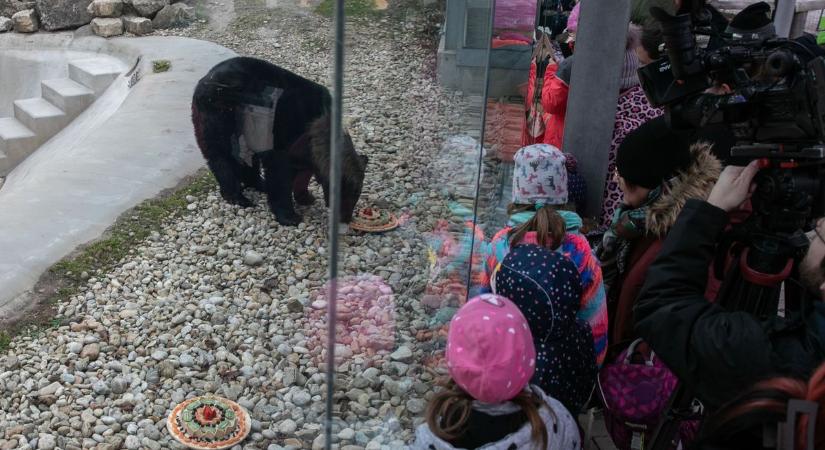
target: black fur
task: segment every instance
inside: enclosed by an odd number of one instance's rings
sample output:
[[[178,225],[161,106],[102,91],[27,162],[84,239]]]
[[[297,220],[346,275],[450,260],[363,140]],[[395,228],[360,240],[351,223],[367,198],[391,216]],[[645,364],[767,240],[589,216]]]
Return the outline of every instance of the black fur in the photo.
[[[315,200],[308,190],[309,181],[314,177],[323,189],[325,199],[329,199],[330,123],[329,114],[332,99],[327,88],[265,61],[246,57],[236,57],[216,65],[196,86],[192,106],[192,115],[197,142],[220,186],[220,193],[226,201],[245,207],[253,205],[243,194],[243,189],[249,187],[267,193],[269,206],[279,223],[286,225],[297,225],[301,220],[294,207],[293,200],[300,205],[312,204]],[[277,105],[273,130],[274,146],[272,151],[256,155],[251,166],[236,159],[232,153],[233,139],[237,139],[239,126],[236,122],[236,109],[248,99],[258,97],[268,87],[284,89]],[[356,153],[350,136],[345,132],[342,161],[341,219],[347,223],[351,221],[354,209],[361,193],[367,158]]]

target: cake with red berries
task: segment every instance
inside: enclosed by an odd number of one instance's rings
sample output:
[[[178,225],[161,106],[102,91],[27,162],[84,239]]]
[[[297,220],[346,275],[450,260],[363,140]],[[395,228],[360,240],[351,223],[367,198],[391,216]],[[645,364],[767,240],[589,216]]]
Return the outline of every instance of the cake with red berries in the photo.
[[[183,444],[194,449],[207,449],[214,450],[230,448],[245,439],[251,429],[251,421],[247,412],[236,403],[229,400],[217,397],[208,396],[194,398],[181,403],[174,408],[167,422],[167,427],[174,438]]]

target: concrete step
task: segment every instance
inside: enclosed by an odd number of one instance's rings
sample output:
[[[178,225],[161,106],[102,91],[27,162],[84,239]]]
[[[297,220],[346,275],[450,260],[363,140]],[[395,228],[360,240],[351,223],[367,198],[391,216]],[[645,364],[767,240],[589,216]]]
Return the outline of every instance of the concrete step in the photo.
[[[5,153],[0,150],[0,189],[4,181],[3,177],[9,173],[13,167],[11,164],[10,160]]]
[[[80,84],[73,80],[68,78],[59,78],[57,79],[45,80],[41,82],[42,97],[62,110],[68,115],[70,119],[74,119],[94,101],[95,95],[93,91],[85,86]]]
[[[6,175],[21,161],[34,151],[36,150],[39,144],[36,134],[15,118],[0,118],[0,151],[6,159],[0,159],[0,176]]]
[[[69,78],[92,90],[96,96],[101,95],[121,72],[116,63],[107,59],[97,58],[88,58],[69,62]]]
[[[56,134],[67,125],[70,119],[65,112],[43,98],[38,97],[14,101],[15,118],[32,131],[37,137],[37,144],[40,145]]]

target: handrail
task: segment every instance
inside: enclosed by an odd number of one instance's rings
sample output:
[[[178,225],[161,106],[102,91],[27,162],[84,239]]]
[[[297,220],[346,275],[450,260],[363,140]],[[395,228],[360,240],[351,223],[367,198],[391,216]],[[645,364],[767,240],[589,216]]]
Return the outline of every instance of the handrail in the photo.
[[[711,4],[719,9],[728,10],[741,10],[755,2],[751,0],[711,0]],[[825,9],[825,0],[797,0],[795,10],[796,13],[800,13],[820,10]]]

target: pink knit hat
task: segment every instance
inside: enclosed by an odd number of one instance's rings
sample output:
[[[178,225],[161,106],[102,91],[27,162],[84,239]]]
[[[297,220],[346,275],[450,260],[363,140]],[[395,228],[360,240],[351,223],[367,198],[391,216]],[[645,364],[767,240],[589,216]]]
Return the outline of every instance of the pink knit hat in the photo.
[[[511,399],[524,389],[534,374],[536,353],[531,332],[525,318],[516,305],[504,297],[492,294],[484,294],[468,301],[456,314],[451,321],[447,341],[446,358],[450,376],[458,385],[475,399],[487,403],[500,403]]]

